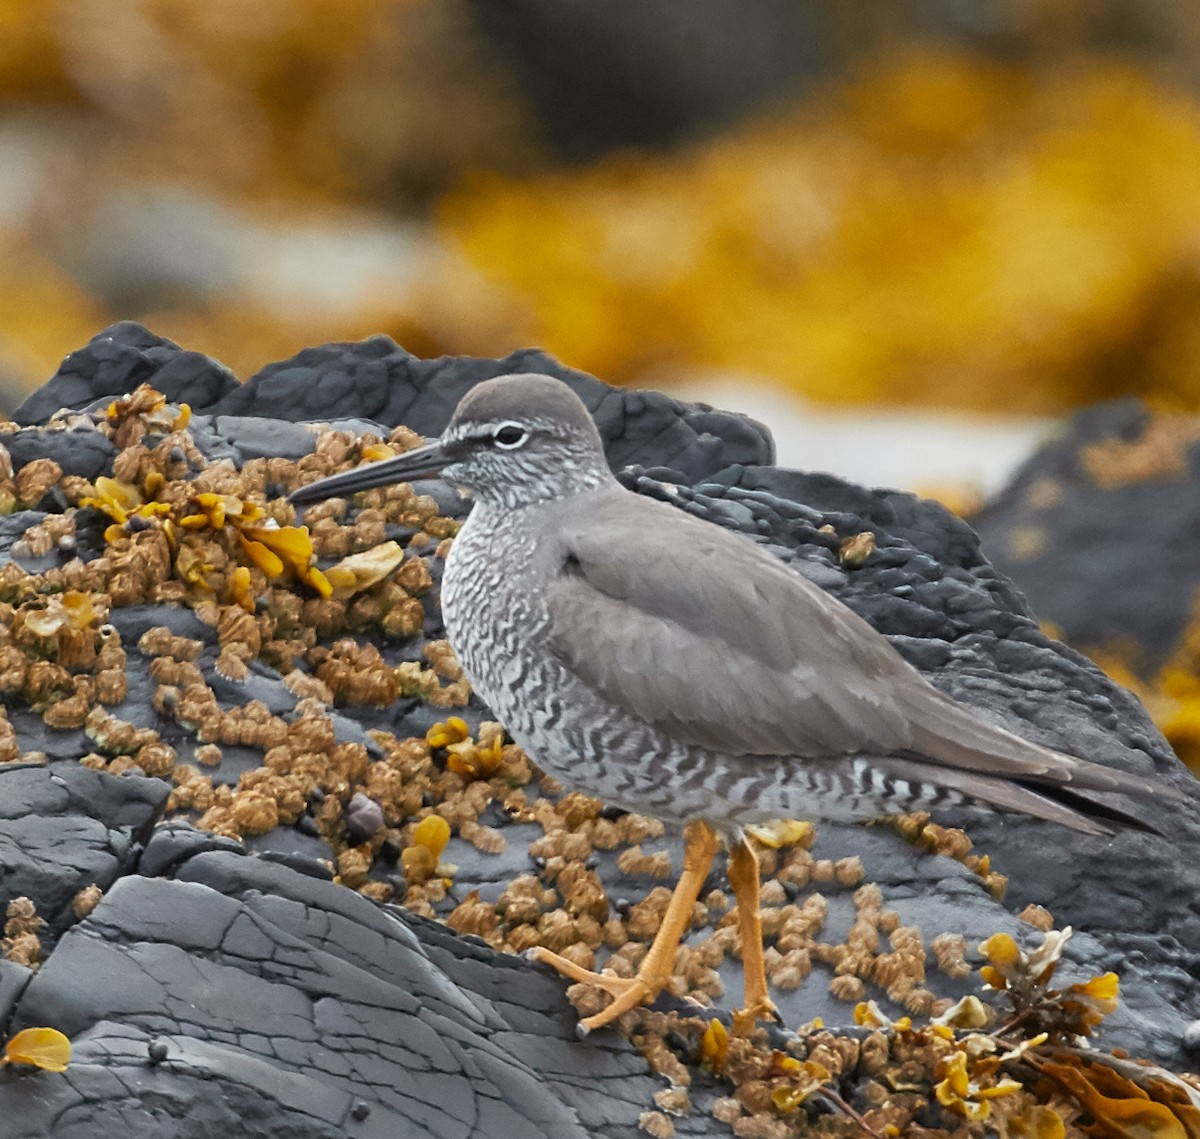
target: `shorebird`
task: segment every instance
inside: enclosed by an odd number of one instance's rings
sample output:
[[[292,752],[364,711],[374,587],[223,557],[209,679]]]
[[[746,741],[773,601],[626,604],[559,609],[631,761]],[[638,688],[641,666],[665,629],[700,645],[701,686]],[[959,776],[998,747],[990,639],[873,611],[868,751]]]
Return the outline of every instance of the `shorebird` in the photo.
[[[1085,792],[1183,795],[1162,784],[1048,749],[1014,734],[936,689],[865,620],[751,540],[622,487],[609,470],[597,428],[581,400],[560,380],[528,373],[485,380],[465,395],[440,439],[430,445],[314,482],[290,496],[295,505],[437,474],[470,492],[476,503],[453,543],[444,571],[441,600],[448,637],[474,689],[538,765],[564,783],[613,804],[684,825],[684,868],[657,934],[634,979],[587,970],[543,948],[532,954],[572,980],[601,986],[614,1000],[580,1025],[585,1033],[656,997],[669,981],[673,959],[721,840],[725,841],[743,948],[745,995],[736,1030],[775,1014],[764,976],[757,859],[743,832],[746,825],[779,818],[858,820],[970,802],[1026,814],[1089,834],[1109,834],[1113,811],[1089,815]]]

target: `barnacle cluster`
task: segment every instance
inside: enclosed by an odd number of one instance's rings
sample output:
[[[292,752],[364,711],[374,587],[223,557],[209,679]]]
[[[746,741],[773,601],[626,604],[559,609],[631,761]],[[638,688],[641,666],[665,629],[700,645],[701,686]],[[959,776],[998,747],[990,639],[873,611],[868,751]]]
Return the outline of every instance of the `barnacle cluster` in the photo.
[[[440,516],[435,501],[404,486],[372,492],[345,527],[346,503],[332,502],[310,512],[313,530],[296,524],[286,491],[358,458],[406,450],[420,440],[403,427],[386,439],[320,432],[313,453],[300,460],[209,461],[190,434],[190,412],[145,385],[97,414],[60,415],[48,429],[94,430],[118,448],[110,471],[89,482],[43,459],[14,470],[8,451],[0,446],[0,508],[40,506],[51,511],[26,529],[0,573],[0,695],[8,708],[28,707],[54,729],[83,731],[82,765],[116,774],[135,768],[172,782],[168,811],[189,813],[202,827],[241,838],[311,815],[313,829],[329,841],[348,881],[360,880],[340,812],[357,793],[376,790],[388,813],[382,839],[357,848],[369,867],[381,843],[401,840],[395,829],[421,810],[424,790],[413,791],[412,742],[429,765],[427,743],[387,740],[384,759],[372,765],[362,744],[338,742],[328,710],[335,702],[382,708],[408,694],[448,707],[464,704],[470,692],[445,641],[426,645],[424,660],[387,663],[363,632],[398,642],[422,631],[427,617],[422,599],[434,585],[430,561],[444,556],[458,522]],[[244,682],[258,663],[279,671],[298,704],[290,716],[278,716],[256,699],[239,706],[217,697],[213,682]],[[162,623],[125,646],[112,611],[145,603],[188,608],[205,632],[184,636]],[[157,726],[136,726],[107,711],[128,696],[127,652],[147,660]],[[495,725],[465,752],[485,775],[501,765],[502,734]],[[231,782],[219,778],[224,747],[258,750],[263,760]],[[22,745],[6,708],[0,708],[0,762],[38,759]],[[482,848],[495,847],[499,836],[463,815],[461,822]],[[57,554],[57,565],[29,571],[20,562]],[[393,525],[413,531],[406,545],[387,535]]]
[[[39,933],[45,926],[45,921],[38,915],[34,902],[28,897],[21,896],[11,899],[6,907],[3,936],[0,940],[0,953],[7,960],[35,969],[42,960],[42,950]]]
[[[695,1111],[688,1090],[697,1071],[723,1083],[728,1091],[710,1102],[709,1113],[738,1136],[783,1139],[802,1134],[887,1137],[1000,1135],[1063,1139],[1093,1135],[1192,1135],[1200,1119],[1193,1088],[1163,1069],[1065,1043],[1076,1028],[1090,1034],[1115,1001],[1106,977],[1051,992],[1046,988],[1070,931],[1049,934],[1038,948],[1024,952],[1005,934],[981,944],[987,988],[1003,984],[1018,1009],[1037,1006],[1045,1017],[1038,1023],[1010,1018],[999,1025],[996,1012],[972,993],[920,1026],[907,1016],[890,1021],[872,1000],[859,1002],[853,1013],[861,1033],[854,1038],[813,1023],[802,1027],[781,1046],[773,1045],[764,1032],[732,1037],[720,1019],[641,1011],[630,1035],[653,1069],[671,1082],[642,1117],[642,1128],[655,1135],[674,1135],[671,1117]],[[1082,1016],[1074,1004],[1086,1004],[1091,1011]],[[852,1088],[853,1104],[842,1098]]]
[[[891,821],[898,831],[918,848],[951,858],[965,866],[979,877],[988,893],[998,900],[1003,898],[1007,888],[1007,877],[992,868],[990,856],[974,854],[972,841],[962,829],[945,827],[931,822],[929,812],[914,812],[896,817]]]

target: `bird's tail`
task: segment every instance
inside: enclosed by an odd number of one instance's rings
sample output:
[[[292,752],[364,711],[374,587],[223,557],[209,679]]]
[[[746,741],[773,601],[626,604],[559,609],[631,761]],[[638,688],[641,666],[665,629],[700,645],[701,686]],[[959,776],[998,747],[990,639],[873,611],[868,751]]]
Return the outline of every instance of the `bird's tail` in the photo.
[[[935,762],[923,772],[924,777],[996,806],[1055,821],[1089,833],[1112,833],[1103,820],[1155,830],[1154,826],[1123,811],[1092,802],[1086,792],[1104,792],[1184,802],[1190,797],[1159,778],[1125,772],[1047,748],[980,718],[980,710],[963,706],[946,697],[913,710],[913,758],[898,761],[920,765],[920,756]]]

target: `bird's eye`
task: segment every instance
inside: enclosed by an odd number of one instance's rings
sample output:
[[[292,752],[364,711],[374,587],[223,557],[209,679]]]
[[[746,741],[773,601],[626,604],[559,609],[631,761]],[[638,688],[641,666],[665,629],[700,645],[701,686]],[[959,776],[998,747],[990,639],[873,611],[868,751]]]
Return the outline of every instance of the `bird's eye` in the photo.
[[[494,434],[494,443],[499,447],[506,449],[514,449],[524,444],[529,436],[529,432],[518,424],[506,423],[499,427]]]

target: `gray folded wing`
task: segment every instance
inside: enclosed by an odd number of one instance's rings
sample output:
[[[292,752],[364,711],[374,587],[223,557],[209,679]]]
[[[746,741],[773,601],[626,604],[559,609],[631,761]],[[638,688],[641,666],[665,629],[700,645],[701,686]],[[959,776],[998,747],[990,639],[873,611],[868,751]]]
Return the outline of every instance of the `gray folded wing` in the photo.
[[[729,754],[829,758],[858,754],[881,756],[898,753],[931,760],[929,776],[936,780],[938,768],[1092,788],[1146,793],[1146,780],[1051,751],[1002,729],[937,691],[857,614],[748,540],[654,501],[636,500],[622,492],[605,500],[585,521],[566,521],[559,531],[563,560],[548,589],[552,618],[551,648],[567,666],[620,709],[663,728],[682,742]]]
[[[565,530],[565,562],[550,591],[553,649],[568,666],[612,702],[637,717],[662,726],[680,741],[731,754],[819,756],[843,755],[866,749],[894,750],[912,745],[906,716],[879,680],[888,671],[892,649],[871,629],[867,638],[854,625],[861,619],[748,542],[658,503],[645,504],[669,512],[670,534],[655,528],[655,510],[628,524],[618,511]]]

